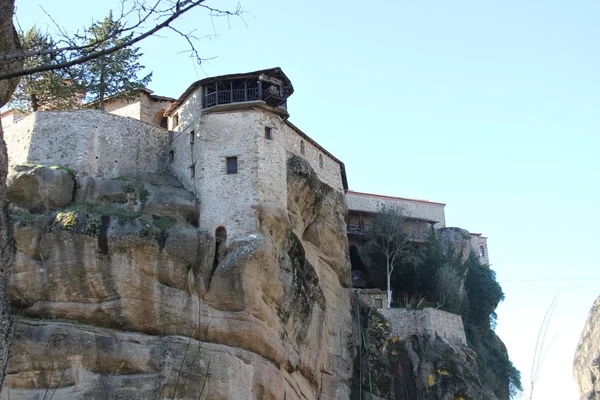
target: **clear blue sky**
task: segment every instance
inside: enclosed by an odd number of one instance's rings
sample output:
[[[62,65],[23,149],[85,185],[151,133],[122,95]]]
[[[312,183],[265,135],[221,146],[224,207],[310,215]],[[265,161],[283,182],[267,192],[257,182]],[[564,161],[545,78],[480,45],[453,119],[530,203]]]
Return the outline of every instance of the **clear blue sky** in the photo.
[[[498,330],[527,387],[538,327],[555,293],[560,293],[549,336],[552,342],[533,398],[543,400],[579,398],[571,374],[573,355],[590,306],[599,293],[600,274],[597,247],[600,218],[599,160],[600,100],[600,2],[543,0],[491,2],[474,1],[307,1],[241,0],[245,19],[211,20],[199,11],[177,24],[183,30],[197,29],[197,35],[218,34],[197,44],[204,57],[216,57],[199,68],[180,51],[187,49],[184,41],[169,33],[143,43],[144,64],[155,73],[150,87],[158,94],[178,97],[192,81],[208,76],[280,66],[292,80],[296,91],[288,103],[292,121],[346,163],[350,188],[356,190],[446,202],[447,223],[489,235],[489,253],[507,299],[498,309]],[[68,0],[17,0],[18,18],[24,29],[34,24],[55,31],[37,4],[42,2],[61,26],[73,29],[105,15],[115,0],[99,2]],[[209,4],[235,8],[236,2],[224,1]]]

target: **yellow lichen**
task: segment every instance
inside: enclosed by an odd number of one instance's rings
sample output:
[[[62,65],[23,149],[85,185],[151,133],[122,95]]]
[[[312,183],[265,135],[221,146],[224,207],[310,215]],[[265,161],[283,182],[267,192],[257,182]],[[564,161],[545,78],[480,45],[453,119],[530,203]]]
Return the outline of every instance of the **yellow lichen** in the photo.
[[[449,371],[445,370],[442,370],[438,369],[437,372],[440,375],[446,376],[449,375]]]
[[[428,378],[428,385],[431,387],[435,386],[435,384],[436,384],[434,375],[430,374]]]

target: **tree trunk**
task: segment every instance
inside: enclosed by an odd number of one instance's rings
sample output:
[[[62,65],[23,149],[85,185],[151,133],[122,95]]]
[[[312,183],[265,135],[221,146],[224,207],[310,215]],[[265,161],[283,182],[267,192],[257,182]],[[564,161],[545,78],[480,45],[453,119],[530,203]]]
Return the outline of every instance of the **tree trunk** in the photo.
[[[389,258],[387,261],[386,267],[387,283],[387,308],[391,308],[392,295],[391,284],[391,276],[392,270]]]
[[[104,112],[105,111],[104,107],[105,89],[105,69],[103,63],[102,65],[103,60],[101,59],[100,58],[101,70],[100,76],[99,95],[99,105],[100,111]]]
[[[6,181],[8,166],[8,159],[2,128],[0,123],[0,390],[3,383],[10,352],[10,347],[12,336],[12,326],[9,311],[7,291],[15,250],[12,232],[12,225],[8,213],[8,207]],[[14,11],[14,0],[0,0],[0,55],[15,53],[21,50],[17,33],[12,22]],[[5,105],[11,97],[19,81],[19,78],[0,81],[0,107]],[[8,62],[0,62],[0,72],[11,72],[22,68],[22,62],[13,60]]]
[[[8,213],[8,202],[6,196],[6,178],[8,166],[8,162],[6,148],[3,138],[2,127],[0,123],[0,389],[2,386],[10,353],[10,347],[12,335],[12,323],[9,312],[8,289],[8,284],[10,277],[15,248],[12,233],[12,225]]]
[[[38,111],[39,105],[39,103],[37,95],[31,93],[30,98],[32,110],[34,112]]]

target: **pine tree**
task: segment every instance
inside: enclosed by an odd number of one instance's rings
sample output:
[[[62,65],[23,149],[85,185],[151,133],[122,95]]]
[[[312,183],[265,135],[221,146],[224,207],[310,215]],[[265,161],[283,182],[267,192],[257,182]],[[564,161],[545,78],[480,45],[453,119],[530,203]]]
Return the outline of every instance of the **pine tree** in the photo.
[[[140,79],[136,74],[144,68],[138,61],[142,55],[139,51],[139,47],[127,47],[113,53],[99,57],[85,64],[84,71],[86,89],[89,100],[98,102],[99,109],[104,111],[104,102],[107,97],[117,95],[125,97],[131,97],[140,89],[146,86],[151,80],[151,73]],[[112,11],[103,21],[94,23],[87,31],[89,44],[100,43],[100,47],[94,47],[96,52],[119,44],[128,41],[133,35],[121,36],[115,33],[120,31],[123,27],[120,21],[114,21]],[[81,52],[85,56],[85,49]]]
[[[80,102],[83,96],[84,90],[79,81],[76,67],[68,70],[58,70],[35,73],[22,78],[19,85],[13,95],[11,101],[11,106],[24,114],[41,110],[59,110],[72,108]],[[56,46],[50,35],[43,33],[34,26],[25,33],[18,36],[25,52],[47,50]],[[24,68],[32,68],[51,63],[53,56],[47,54],[34,56],[26,59]]]

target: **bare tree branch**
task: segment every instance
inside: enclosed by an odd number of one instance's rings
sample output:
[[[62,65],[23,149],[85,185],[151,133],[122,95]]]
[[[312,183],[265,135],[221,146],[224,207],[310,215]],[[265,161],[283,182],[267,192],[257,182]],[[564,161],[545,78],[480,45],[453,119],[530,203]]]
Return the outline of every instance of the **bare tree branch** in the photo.
[[[31,68],[8,72],[0,74],[0,80],[24,76],[36,73],[71,67],[114,52],[135,44],[165,28],[170,28],[185,38],[191,48],[191,52],[199,64],[202,60],[192,41],[199,39],[190,33],[185,33],[170,26],[176,19],[193,9],[199,7],[208,10],[211,16],[218,17],[240,16],[242,12],[240,5],[233,11],[217,9],[203,4],[206,0],[179,0],[173,3],[166,0],[158,0],[149,6],[144,2],[135,1],[131,10],[127,11],[122,8],[120,20],[125,18],[133,12],[138,12],[138,21],[132,25],[119,30],[113,34],[119,36],[126,32],[132,32],[132,36],[122,43],[106,49],[99,49],[103,42],[111,38],[87,44],[76,44],[58,24],[50,17],[63,37],[63,41],[70,44],[66,46],[58,48],[21,53],[8,54],[0,56],[0,61],[8,61],[12,59],[24,59],[30,57],[48,54],[61,55],[65,56],[71,52],[86,50],[90,53],[84,56],[76,57],[70,60],[66,59],[56,63]],[[165,18],[152,28],[142,32],[135,32],[153,17],[157,22],[161,17]],[[159,9],[159,5],[166,2],[171,3],[171,7]]]

